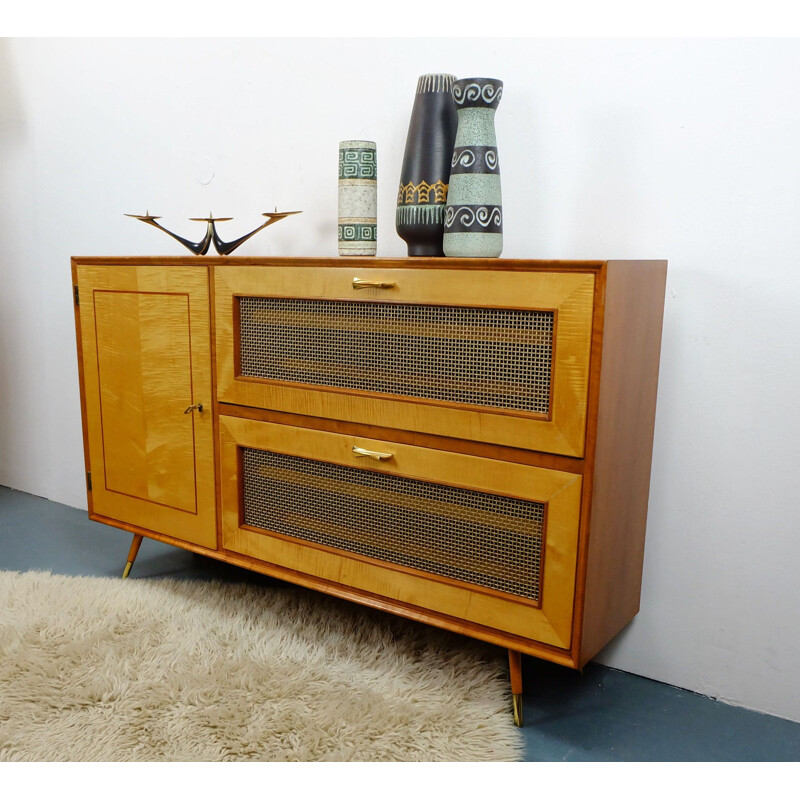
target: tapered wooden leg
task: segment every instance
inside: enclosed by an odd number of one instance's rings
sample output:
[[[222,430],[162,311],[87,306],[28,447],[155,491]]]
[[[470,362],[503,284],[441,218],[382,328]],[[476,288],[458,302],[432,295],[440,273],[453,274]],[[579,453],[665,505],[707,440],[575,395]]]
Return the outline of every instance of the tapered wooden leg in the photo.
[[[522,702],[522,686],[521,653],[510,649],[508,650],[509,660],[510,675],[513,703],[514,724],[518,727],[522,727],[523,723]]]
[[[142,535],[135,534],[130,548],[125,568],[122,576],[123,579],[128,577],[132,566],[138,553],[143,537]]]

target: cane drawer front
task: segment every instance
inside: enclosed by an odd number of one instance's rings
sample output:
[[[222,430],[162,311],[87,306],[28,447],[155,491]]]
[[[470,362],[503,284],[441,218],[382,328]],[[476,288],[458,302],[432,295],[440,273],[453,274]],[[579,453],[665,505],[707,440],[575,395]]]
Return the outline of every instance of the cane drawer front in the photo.
[[[222,531],[224,548],[331,583],[558,647],[569,648],[573,604],[581,483],[580,475],[360,437],[226,416],[220,416]],[[372,454],[359,456],[354,447]]]
[[[594,276],[591,272],[380,268],[222,266],[215,269],[218,399],[223,402],[577,456],[583,456],[592,319]]]

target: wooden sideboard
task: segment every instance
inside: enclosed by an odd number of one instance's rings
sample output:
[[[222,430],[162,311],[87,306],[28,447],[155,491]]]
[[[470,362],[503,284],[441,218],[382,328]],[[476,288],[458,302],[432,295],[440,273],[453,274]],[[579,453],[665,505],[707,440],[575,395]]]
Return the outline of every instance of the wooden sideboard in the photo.
[[[89,517],[134,533],[126,576],[144,536],[508,648],[516,724],[521,724],[521,653],[580,668],[633,618],[639,606],[666,273],[665,261],[536,261],[496,259],[76,258],[72,260],[88,495]]]

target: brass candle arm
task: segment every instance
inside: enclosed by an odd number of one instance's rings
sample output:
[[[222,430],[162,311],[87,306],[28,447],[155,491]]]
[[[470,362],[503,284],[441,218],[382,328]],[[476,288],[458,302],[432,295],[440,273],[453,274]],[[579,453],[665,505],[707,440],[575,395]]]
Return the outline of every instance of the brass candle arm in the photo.
[[[179,242],[196,255],[205,255],[208,251],[211,244],[214,232],[213,223],[209,221],[207,226],[206,233],[202,240],[198,242],[193,242],[182,237],[168,230],[156,221],[162,217],[152,216],[148,212],[144,215],[124,214],[127,216],[137,219],[162,231]]]
[[[248,233],[239,238],[229,242],[223,242],[217,234],[216,227],[213,231],[213,243],[218,254],[223,255],[227,255],[234,251],[234,250],[261,230],[290,215],[301,213],[300,211],[286,212],[277,212],[277,208],[275,212],[265,212],[262,216],[268,217],[267,221]]]

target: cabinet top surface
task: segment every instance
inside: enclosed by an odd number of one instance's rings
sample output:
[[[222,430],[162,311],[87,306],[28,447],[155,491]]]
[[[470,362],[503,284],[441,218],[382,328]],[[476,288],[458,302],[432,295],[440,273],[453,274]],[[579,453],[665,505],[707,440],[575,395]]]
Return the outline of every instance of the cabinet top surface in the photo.
[[[481,258],[414,258],[410,257],[392,258],[357,257],[235,257],[200,256],[72,256],[73,265],[108,266],[128,266],[132,265],[155,266],[196,266],[200,268],[225,266],[248,267],[309,267],[340,268],[447,269],[510,270],[554,270],[597,271],[607,264],[607,260],[556,260]],[[643,260],[629,261],[624,263],[645,265],[652,264],[664,264],[664,261]]]

